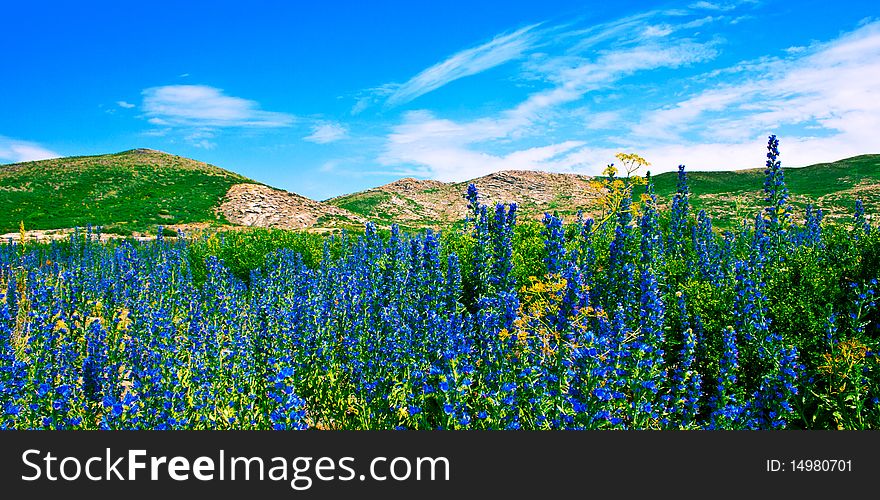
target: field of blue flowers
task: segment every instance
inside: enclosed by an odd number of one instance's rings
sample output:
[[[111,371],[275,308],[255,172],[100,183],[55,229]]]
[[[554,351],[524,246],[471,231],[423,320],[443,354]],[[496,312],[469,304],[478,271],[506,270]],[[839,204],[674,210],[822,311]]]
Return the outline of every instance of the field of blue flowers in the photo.
[[[649,181],[639,197],[625,179],[606,178],[610,193],[619,195],[605,218],[564,221],[548,213],[542,223],[516,222],[516,205],[484,206],[472,185],[467,194],[473,211],[464,225],[438,233],[403,234],[367,226],[363,234],[336,234],[321,240],[322,250],[287,244],[260,254],[259,265],[241,268],[199,239],[158,237],[150,242],[121,241],[99,243],[85,233],[51,244],[9,242],[0,246],[0,428],[13,429],[674,429],[880,428],[880,332],[876,302],[880,269],[880,230],[868,223],[859,202],[850,222],[823,223],[821,211],[809,209],[802,224],[793,220],[775,138],[770,137],[764,190],[766,209],[738,231],[719,233],[705,212],[691,213],[686,172],[680,167],[678,191],[669,210],[660,210]],[[236,252],[248,243],[237,239]]]

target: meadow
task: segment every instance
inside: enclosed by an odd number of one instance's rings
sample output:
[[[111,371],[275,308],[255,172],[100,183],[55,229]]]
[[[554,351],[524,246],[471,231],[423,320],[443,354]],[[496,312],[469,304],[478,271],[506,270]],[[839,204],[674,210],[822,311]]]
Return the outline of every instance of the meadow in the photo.
[[[626,154],[601,177],[603,213],[598,218],[545,216],[542,222],[518,221],[516,204],[485,207],[473,185],[466,193],[472,210],[466,221],[440,232],[366,229],[326,236],[277,230],[229,232],[195,238],[158,236],[152,241],[116,240],[98,244],[89,228],[66,241],[40,244],[17,240],[0,245],[0,428],[16,429],[880,429],[880,317],[876,305],[880,267],[880,235],[856,200],[850,219],[825,222],[822,211],[808,206],[803,217],[794,218],[775,137],[770,137],[760,211],[734,229],[716,230],[708,213],[691,207],[687,172],[681,167],[669,210],[659,208],[651,179],[635,175],[643,159]]]

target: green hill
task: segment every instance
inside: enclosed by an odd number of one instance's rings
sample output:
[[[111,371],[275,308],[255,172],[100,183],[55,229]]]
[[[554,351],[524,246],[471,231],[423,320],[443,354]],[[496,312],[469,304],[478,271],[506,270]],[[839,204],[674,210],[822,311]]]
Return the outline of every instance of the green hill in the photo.
[[[215,166],[153,150],[136,149],[115,154],[63,158],[6,165],[0,166],[0,233],[17,231],[21,220],[27,229],[48,229],[65,228],[99,223],[109,230],[123,232],[153,228],[158,225],[204,222],[225,222],[214,210],[232,185],[255,182],[242,176]]]
[[[862,200],[868,213],[880,213],[880,155],[870,154],[799,168],[783,168],[795,219],[801,219],[808,203],[822,209],[828,219],[851,216],[856,198]],[[752,218],[763,205],[763,191],[764,169],[759,168],[739,171],[688,172],[691,204],[698,210],[705,209],[719,228],[737,224],[744,218]],[[676,190],[677,172],[667,172],[653,177],[656,192],[660,199],[668,202]]]

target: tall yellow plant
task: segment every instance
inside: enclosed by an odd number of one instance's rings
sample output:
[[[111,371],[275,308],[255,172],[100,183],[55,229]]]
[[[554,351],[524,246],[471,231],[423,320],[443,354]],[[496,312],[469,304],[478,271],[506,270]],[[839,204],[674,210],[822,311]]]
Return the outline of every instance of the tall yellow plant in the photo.
[[[597,206],[602,211],[595,227],[600,227],[620,211],[623,199],[632,197],[634,186],[647,184],[646,178],[637,174],[639,168],[651,166],[647,160],[635,153],[618,153],[614,156],[619,160],[625,173],[624,177],[618,176],[619,170],[613,163],[608,165],[603,171],[601,176],[590,180],[590,185],[600,193],[597,202]],[[630,209],[636,215],[638,210],[638,204],[633,204]]]

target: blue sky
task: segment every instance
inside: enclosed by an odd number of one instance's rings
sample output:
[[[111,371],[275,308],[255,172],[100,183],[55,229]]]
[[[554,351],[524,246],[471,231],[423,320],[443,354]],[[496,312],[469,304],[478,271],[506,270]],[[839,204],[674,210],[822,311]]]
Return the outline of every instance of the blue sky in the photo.
[[[681,162],[693,171],[763,167],[767,134],[779,134],[783,166],[801,166],[880,150],[880,11],[873,2],[692,0],[680,2],[585,1],[493,2],[438,2],[75,2],[6,2],[0,22],[0,163],[73,155],[103,154],[144,146],[213,163],[278,187],[321,199],[383,184],[404,176],[460,181],[508,168],[596,174],[620,151],[639,153],[651,162],[652,173],[673,170]]]

